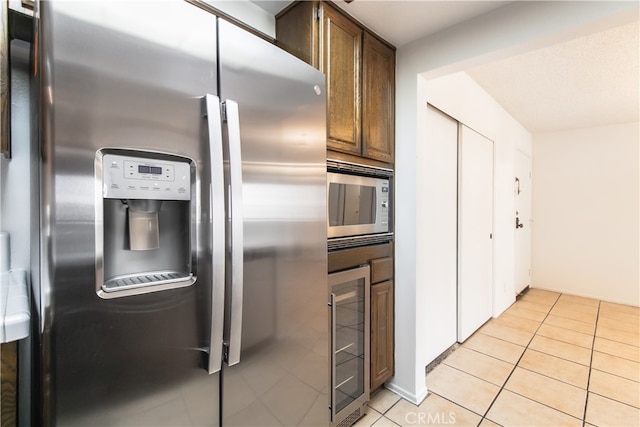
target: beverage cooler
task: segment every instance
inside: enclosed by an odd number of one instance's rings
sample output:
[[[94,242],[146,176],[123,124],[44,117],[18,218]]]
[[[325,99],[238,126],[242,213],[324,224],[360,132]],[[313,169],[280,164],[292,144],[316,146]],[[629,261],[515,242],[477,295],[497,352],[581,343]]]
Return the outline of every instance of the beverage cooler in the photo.
[[[370,316],[370,266],[366,266],[329,274],[329,304],[331,312],[331,338],[330,342],[331,368],[331,390],[330,401],[332,426],[349,426],[364,414],[364,406],[369,399],[369,372],[370,362],[369,358]]]

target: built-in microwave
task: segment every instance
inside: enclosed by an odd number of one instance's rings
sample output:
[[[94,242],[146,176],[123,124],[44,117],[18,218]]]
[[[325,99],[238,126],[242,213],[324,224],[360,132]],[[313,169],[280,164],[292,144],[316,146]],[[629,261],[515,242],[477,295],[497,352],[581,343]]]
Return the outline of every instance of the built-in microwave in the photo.
[[[391,209],[390,184],[390,177],[382,174],[387,170],[377,170],[360,166],[359,169],[349,165],[341,164],[342,170],[328,169],[327,180],[327,211],[328,238],[334,238],[375,234],[380,233],[390,233],[390,213]]]

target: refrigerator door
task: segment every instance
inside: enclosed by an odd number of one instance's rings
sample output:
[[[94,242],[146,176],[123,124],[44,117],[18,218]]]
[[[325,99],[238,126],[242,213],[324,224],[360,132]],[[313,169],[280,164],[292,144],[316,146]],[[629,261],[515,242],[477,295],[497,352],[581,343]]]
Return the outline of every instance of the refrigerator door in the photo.
[[[39,9],[37,61],[41,101],[40,136],[42,154],[41,185],[41,283],[38,290],[40,351],[37,371],[40,414],[34,425],[80,426],[159,425],[219,425],[219,377],[215,365],[216,353],[223,351],[221,343],[212,343],[211,317],[224,318],[219,311],[212,313],[212,252],[211,196],[210,143],[204,96],[217,93],[216,18],[187,2],[60,2],[40,2]],[[189,264],[196,282],[182,288],[104,299],[96,293],[96,277],[101,263],[96,251],[100,212],[97,207],[103,191],[96,185],[97,150],[122,148],[167,153],[189,160],[191,173],[190,206],[183,217],[186,227],[177,230],[191,255]],[[113,203],[120,210],[122,203],[116,199]]]
[[[328,380],[329,376],[328,335],[326,221],[326,145],[325,78],[323,74],[271,44],[219,19],[220,79],[222,100],[227,106],[226,124],[231,170],[235,167],[234,146],[240,146],[242,198],[231,200],[230,219],[234,218],[233,206],[242,205],[243,280],[233,276],[233,267],[227,268],[227,293],[230,299],[226,314],[225,330],[230,364],[223,366],[222,424],[227,426],[242,425],[329,425]],[[230,253],[237,248],[231,223]],[[240,293],[235,284],[242,284],[242,305],[233,300]],[[233,136],[239,124],[239,139]],[[233,104],[237,104],[237,116],[233,112]],[[231,178],[231,186],[239,181]]]

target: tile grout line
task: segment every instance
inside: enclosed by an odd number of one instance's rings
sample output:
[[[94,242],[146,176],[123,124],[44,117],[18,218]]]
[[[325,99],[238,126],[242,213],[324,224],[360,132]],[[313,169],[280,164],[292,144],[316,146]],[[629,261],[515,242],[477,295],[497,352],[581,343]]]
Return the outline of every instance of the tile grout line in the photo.
[[[469,376],[487,383],[494,386],[499,387],[501,387],[499,385],[491,382],[485,379],[465,371],[464,370],[454,366],[444,364],[448,367],[457,371],[465,374]],[[464,408],[471,411],[475,413],[475,412],[468,408]],[[463,406],[462,405],[455,403],[459,406]],[[496,358],[495,358],[493,359],[499,360],[501,360]],[[438,393],[433,392],[437,395]],[[491,356],[486,356],[490,357],[494,358]],[[442,397],[446,399],[445,397],[441,396]],[[507,363],[509,362],[504,362]]]
[[[530,348],[531,351],[537,352],[542,354],[560,359],[563,361],[574,363],[578,365],[583,366],[589,368],[589,365],[586,365],[582,363],[577,362],[573,360],[565,358],[556,354],[553,354],[545,351],[541,349]],[[540,337],[541,337],[558,342],[564,344],[572,345],[581,349],[588,350],[587,348],[578,346],[568,343],[550,338],[540,335]]]
[[[402,398],[404,397],[399,396],[399,399],[383,412],[379,411],[372,407],[367,402],[367,406],[376,412],[380,413],[381,417],[376,420],[373,424],[377,423],[380,419],[384,418],[390,421],[396,425],[397,425],[394,421],[387,417],[386,418],[386,413],[387,413],[401,401],[406,399]],[[387,389],[384,386],[383,387],[383,389]],[[414,403],[407,401],[408,402],[412,404]],[[414,405],[417,406],[419,405]]]
[[[640,381],[637,381],[631,378],[630,378],[614,373],[595,368],[591,368],[591,369],[607,375],[609,375],[623,380],[630,381],[636,383],[640,386]],[[618,400],[610,398],[609,396],[609,399],[616,401],[618,401]],[[599,353],[604,354],[604,353],[599,352]],[[620,402],[620,401],[618,402],[623,403],[625,402]]]
[[[568,320],[586,325],[591,325],[591,323],[586,321],[580,320],[573,318],[567,317],[557,314],[550,314],[550,315],[564,320]],[[584,333],[584,332],[573,330],[564,326],[560,326],[551,324],[548,325],[554,326],[565,329],[571,330],[577,332]]]
[[[480,418],[480,422],[484,419],[482,415],[458,403],[450,399],[435,392],[430,392],[437,396],[467,411],[479,416]]]
[[[515,364],[513,368],[505,380],[500,389],[487,408],[478,425],[485,419],[487,419],[487,415],[497,399],[504,389],[505,386],[513,374],[515,370],[518,366],[522,358],[528,349],[531,342],[537,334],[544,321],[549,315],[549,314],[553,308],[557,303],[562,295],[562,293],[560,293],[550,308],[538,327],[525,347],[522,353]],[[526,399],[533,400],[528,398]]]
[[[600,311],[600,307],[601,301],[598,301],[598,309],[596,315],[596,322],[592,344],[588,375],[587,382],[587,386],[585,398],[585,403],[583,415],[583,427],[585,427],[586,423],[587,407],[589,399],[589,391],[591,375],[593,363],[593,359],[595,342],[598,323]]]
[[[561,379],[555,378],[540,372],[527,368],[521,366],[517,366],[520,368],[527,371],[535,374],[555,381],[581,390],[586,390],[581,387]],[[530,349],[533,351],[537,351],[538,350]],[[586,365],[582,365],[578,364],[578,365],[582,366]],[[552,357],[556,357],[551,355],[550,355]],[[564,360],[566,359],[561,359]]]
[[[637,407],[631,404],[618,400],[606,395],[600,393],[594,392],[588,392],[590,393],[611,401],[616,403],[622,405],[632,408],[636,410],[640,410],[640,408]]]

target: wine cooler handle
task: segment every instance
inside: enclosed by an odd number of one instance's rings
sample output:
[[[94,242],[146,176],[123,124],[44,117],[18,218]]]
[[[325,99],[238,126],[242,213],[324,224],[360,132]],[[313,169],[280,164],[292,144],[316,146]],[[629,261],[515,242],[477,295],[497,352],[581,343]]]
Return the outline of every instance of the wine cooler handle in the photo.
[[[206,94],[205,101],[209,140],[210,199],[209,212],[209,218],[211,253],[211,273],[212,277],[211,300],[211,316],[208,373],[212,374],[221,370],[223,347],[225,274],[225,246],[226,242],[225,229],[224,184],[223,150],[220,100],[216,95]]]
[[[238,103],[227,99],[223,104],[226,114],[227,129],[228,135],[230,196],[231,270],[230,327],[229,326],[227,365],[232,366],[240,362],[242,326],[243,294],[243,273],[244,269],[243,262],[244,251],[243,238],[243,190],[241,144]]]
[[[331,341],[330,339],[331,347],[330,351],[331,381],[330,388],[331,392],[330,401],[330,421],[333,423],[336,413],[336,362],[336,329],[337,325],[336,314],[336,297],[335,293],[331,293],[329,302],[331,323],[330,327]]]

